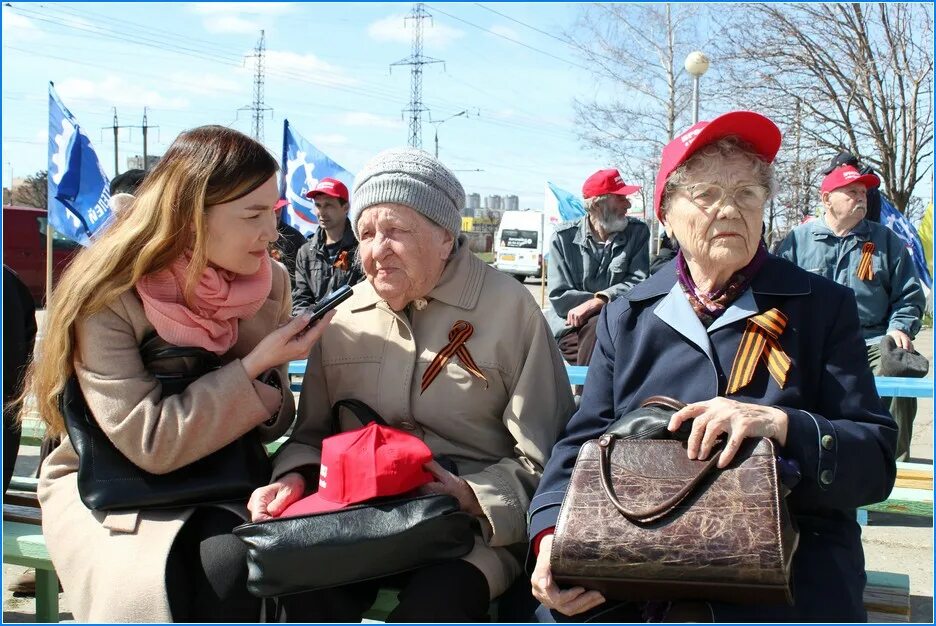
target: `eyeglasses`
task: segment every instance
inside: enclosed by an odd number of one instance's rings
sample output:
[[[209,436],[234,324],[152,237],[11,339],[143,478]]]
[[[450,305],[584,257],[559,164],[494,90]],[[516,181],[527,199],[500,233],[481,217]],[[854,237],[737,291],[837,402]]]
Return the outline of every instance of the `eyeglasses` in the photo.
[[[769,192],[767,188],[761,185],[744,185],[727,190],[719,185],[706,183],[698,183],[689,185],[679,185],[678,187],[684,189],[693,203],[701,208],[709,210],[719,206],[724,206],[730,197],[731,204],[740,210],[760,210],[766,202]]]

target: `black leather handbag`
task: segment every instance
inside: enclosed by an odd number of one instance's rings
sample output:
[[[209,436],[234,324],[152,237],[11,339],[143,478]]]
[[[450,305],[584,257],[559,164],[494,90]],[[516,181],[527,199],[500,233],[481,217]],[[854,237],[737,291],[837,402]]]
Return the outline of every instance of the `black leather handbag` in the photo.
[[[70,441],[80,459],[77,479],[80,498],[88,509],[99,511],[113,511],[155,508],[173,508],[248,499],[253,490],[268,483],[271,473],[270,461],[256,431],[252,431],[208,456],[169,473],[157,475],[146,472],[124,456],[103,432],[87,405],[76,377],[72,376],[67,382],[59,401]],[[221,366],[221,360],[217,355],[201,348],[166,345],[156,334],[144,340],[140,348],[144,363],[162,385],[163,397],[180,393],[193,381]]]
[[[474,517],[460,510],[456,498],[446,495],[431,495],[420,497],[373,502],[330,512],[247,523],[234,528],[233,533],[247,545],[248,590],[258,597],[271,597],[337,586],[379,578],[464,556],[472,549],[478,524]]]
[[[475,517],[460,510],[458,501],[448,494],[412,497],[396,496],[328,512],[281,518],[243,524],[232,531],[247,545],[248,590],[258,597],[272,597],[331,587],[380,578],[461,557],[472,550],[480,525]],[[337,401],[332,410],[333,433],[340,432],[339,418],[340,408],[348,409],[363,426],[373,422],[386,426],[386,421],[365,403],[354,398]],[[437,455],[434,459],[451,472],[458,472],[453,461]]]

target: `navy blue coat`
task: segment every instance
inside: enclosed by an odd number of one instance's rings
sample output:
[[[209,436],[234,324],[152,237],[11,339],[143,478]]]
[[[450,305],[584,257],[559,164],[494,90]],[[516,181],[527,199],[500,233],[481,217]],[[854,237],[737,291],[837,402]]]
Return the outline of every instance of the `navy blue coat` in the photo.
[[[848,289],[771,255],[748,289],[708,330],[701,325],[678,285],[673,261],[602,311],[597,328],[597,343],[588,371],[580,406],[553,450],[530,508],[530,538],[555,524],[580,446],[600,436],[617,418],[639,407],[642,400],[652,395],[668,395],[689,403],[726,395],[727,378],[748,317],[776,307],[789,317],[779,343],[793,361],[784,390],[780,389],[761,362],[750,384],[731,396],[734,400],[776,406],[789,416],[787,443],[777,454],[798,464],[803,478],[786,499],[802,533],[792,568],[795,606],[759,607],[713,604],[716,621],[863,621],[864,559],[855,507],[887,499],[895,480],[896,424],[881,404],[866,357],[854,294]]]

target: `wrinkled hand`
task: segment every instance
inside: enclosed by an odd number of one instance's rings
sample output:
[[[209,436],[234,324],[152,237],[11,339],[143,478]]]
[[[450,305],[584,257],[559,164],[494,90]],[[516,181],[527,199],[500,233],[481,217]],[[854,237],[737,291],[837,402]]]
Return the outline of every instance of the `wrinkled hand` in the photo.
[[[534,570],[531,576],[532,595],[541,603],[548,608],[559,612],[567,616],[572,616],[590,610],[603,603],[605,599],[600,592],[593,590],[587,590],[582,587],[576,587],[560,591],[551,574],[550,560],[553,535],[547,535],[541,540],[538,554]]]
[[[423,494],[445,494],[455,497],[458,501],[461,510],[476,516],[483,516],[483,511],[474,492],[466,481],[448,471],[434,460],[423,467],[435,477],[435,481],[426,484],[421,487],[419,492]]]
[[[256,489],[252,494],[248,502],[247,507],[251,514],[251,521],[255,522],[271,519],[279,516],[289,506],[301,498],[305,490],[305,481],[302,475],[296,472],[291,472],[281,477],[278,481],[266,486]]]
[[[308,358],[311,348],[321,337],[328,324],[335,315],[335,311],[330,311],[309,330],[305,330],[311,314],[305,313],[295,317],[260,341],[242,361],[249,378],[254,379],[264,372],[293,360]]]
[[[688,458],[704,460],[708,457],[718,437],[723,434],[728,434],[728,439],[717,464],[719,468],[724,468],[729,464],[737,452],[743,440],[748,437],[770,437],[782,446],[786,444],[788,421],[786,413],[775,407],[744,403],[721,397],[717,397],[707,401],[689,404],[671,417],[668,428],[671,432],[675,432],[684,421],[694,419],[688,443]]]
[[[909,351],[913,351],[914,347],[912,341],[908,335],[902,331],[897,329],[894,329],[887,333],[891,337],[894,339],[897,347]]]
[[[566,325],[575,328],[581,327],[589,319],[598,314],[605,305],[605,301],[599,298],[595,297],[571,309],[567,315],[566,321]]]

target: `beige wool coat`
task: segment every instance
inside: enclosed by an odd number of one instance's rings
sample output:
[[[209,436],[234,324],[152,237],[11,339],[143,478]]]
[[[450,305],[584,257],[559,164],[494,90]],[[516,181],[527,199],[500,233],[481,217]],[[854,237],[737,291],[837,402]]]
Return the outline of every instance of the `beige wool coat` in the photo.
[[[354,286],[354,295],[343,304],[308,359],[294,432],[274,460],[274,478],[303,466],[320,464],[321,440],[331,433],[330,408],[337,400],[352,398],[365,402],[391,424],[420,437],[436,455],[446,455],[456,462],[459,475],[472,487],[485,514],[474,550],[464,558],[484,572],[493,598],[501,594],[520,573],[526,542],[526,512],[556,438],[575,409],[563,361],[542,313],[529,292],[513,278],[495,271],[477,258],[463,241],[421,311],[411,305],[402,312],[394,312],[367,281]],[[475,331],[465,345],[488,381],[487,385],[464,369],[454,356],[423,394],[420,390],[422,374],[448,342],[449,332],[457,320],[470,321]],[[350,414],[341,416],[343,431],[361,426]]]
[[[123,294],[102,311],[78,323],[75,368],[86,402],[106,435],[127,458],[150,473],[167,473],[212,453],[259,425],[263,439],[274,440],[287,430],[295,414],[285,366],[280,371],[283,390],[249,379],[240,361],[267,335],[290,316],[290,283],[285,268],[273,262],[273,287],[267,300],[253,318],[240,321],[237,342],[223,357],[227,364],[192,383],[183,393],[161,399],[161,385],[144,369],[138,348],[143,338],[154,330],[134,289]],[[78,457],[67,436],[43,464],[38,490],[46,544],[75,618],[82,622],[172,622],[165,586],[166,559],[175,536],[194,509],[151,510],[109,513],[89,511],[80,500],[77,485]],[[247,520],[246,506],[229,507]],[[272,416],[278,417],[272,425],[261,425]]]

